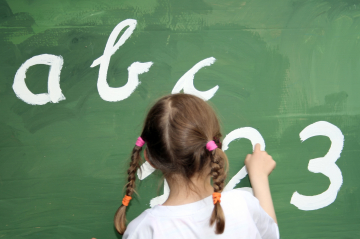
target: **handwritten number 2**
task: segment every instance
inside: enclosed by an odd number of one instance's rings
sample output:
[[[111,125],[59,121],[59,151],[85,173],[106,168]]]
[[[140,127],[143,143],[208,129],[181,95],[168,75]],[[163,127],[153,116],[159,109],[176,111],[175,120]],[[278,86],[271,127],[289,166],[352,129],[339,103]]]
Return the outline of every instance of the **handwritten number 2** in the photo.
[[[255,129],[250,127],[244,127],[242,128],[236,129],[231,132],[224,138],[223,143],[222,150],[225,151],[228,149],[228,145],[233,141],[237,139],[244,138],[249,139],[251,142],[254,150],[255,144],[259,143],[261,147],[261,150],[265,151],[265,142],[263,138],[259,132]],[[224,190],[225,191],[231,190],[247,175],[247,171],[245,166],[243,166],[239,172],[234,176],[232,178],[225,187]],[[242,189],[252,192],[252,188],[245,187]]]

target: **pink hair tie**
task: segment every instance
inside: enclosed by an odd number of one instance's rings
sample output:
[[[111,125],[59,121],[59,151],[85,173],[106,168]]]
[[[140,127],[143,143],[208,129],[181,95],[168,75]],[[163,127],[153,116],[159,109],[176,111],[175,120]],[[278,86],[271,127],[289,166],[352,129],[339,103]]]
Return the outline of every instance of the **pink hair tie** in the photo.
[[[145,141],[140,137],[138,137],[138,138],[135,145],[139,147],[142,147],[145,143]]]
[[[214,141],[209,141],[206,145],[207,150],[209,151],[213,151],[214,149],[218,148],[218,147]]]

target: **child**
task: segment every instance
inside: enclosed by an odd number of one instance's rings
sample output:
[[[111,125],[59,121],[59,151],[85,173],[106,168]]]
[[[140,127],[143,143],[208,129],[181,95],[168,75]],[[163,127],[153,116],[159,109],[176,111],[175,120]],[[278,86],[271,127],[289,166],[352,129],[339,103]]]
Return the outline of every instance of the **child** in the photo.
[[[221,137],[219,121],[213,109],[203,100],[195,96],[184,94],[173,94],[161,98],[150,110],[146,118],[143,130],[132,152],[131,161],[128,171],[128,182],[126,186],[126,194],[114,218],[115,226],[121,235],[125,232],[124,239],[161,238],[171,239],[182,238],[242,238],[246,239],[259,238],[279,238],[279,234],[268,182],[268,176],[275,167],[275,163],[267,153],[260,150],[260,145],[256,145],[253,154],[247,155],[245,162],[249,175],[255,197],[249,193],[239,189],[223,192],[228,162],[226,155],[221,149]],[[170,187],[170,194],[165,203],[146,210],[126,227],[126,221],[125,212],[135,188],[135,174],[141,163],[140,151],[146,142],[144,157],[151,165],[162,172]]]

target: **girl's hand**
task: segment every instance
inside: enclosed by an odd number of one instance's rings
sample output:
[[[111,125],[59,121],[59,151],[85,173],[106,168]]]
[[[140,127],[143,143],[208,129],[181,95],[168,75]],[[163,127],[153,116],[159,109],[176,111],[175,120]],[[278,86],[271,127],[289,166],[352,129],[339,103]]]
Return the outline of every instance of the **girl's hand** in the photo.
[[[261,151],[260,146],[260,144],[256,144],[255,147],[253,154],[248,154],[246,158],[245,159],[245,164],[250,178],[257,177],[264,177],[264,176],[268,177],[275,167],[276,166],[276,162],[274,161],[270,155],[268,155],[266,151]]]
[[[246,155],[245,164],[248,172],[254,195],[259,201],[261,206],[273,219],[277,223],[276,215],[275,212],[272,200],[271,195],[268,178],[269,174],[272,172],[276,165],[276,163],[268,153],[260,150],[260,144],[256,144],[253,154]]]

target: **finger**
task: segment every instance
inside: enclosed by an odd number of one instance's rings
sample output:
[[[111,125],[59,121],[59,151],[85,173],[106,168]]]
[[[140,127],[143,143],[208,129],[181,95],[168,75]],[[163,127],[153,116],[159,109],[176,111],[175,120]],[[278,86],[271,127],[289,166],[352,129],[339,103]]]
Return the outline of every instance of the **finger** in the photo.
[[[261,151],[261,148],[260,150],[261,146],[259,143],[257,143],[254,148],[254,152],[259,151]]]
[[[249,161],[252,155],[251,154],[247,154],[247,155],[244,161],[245,163]]]

